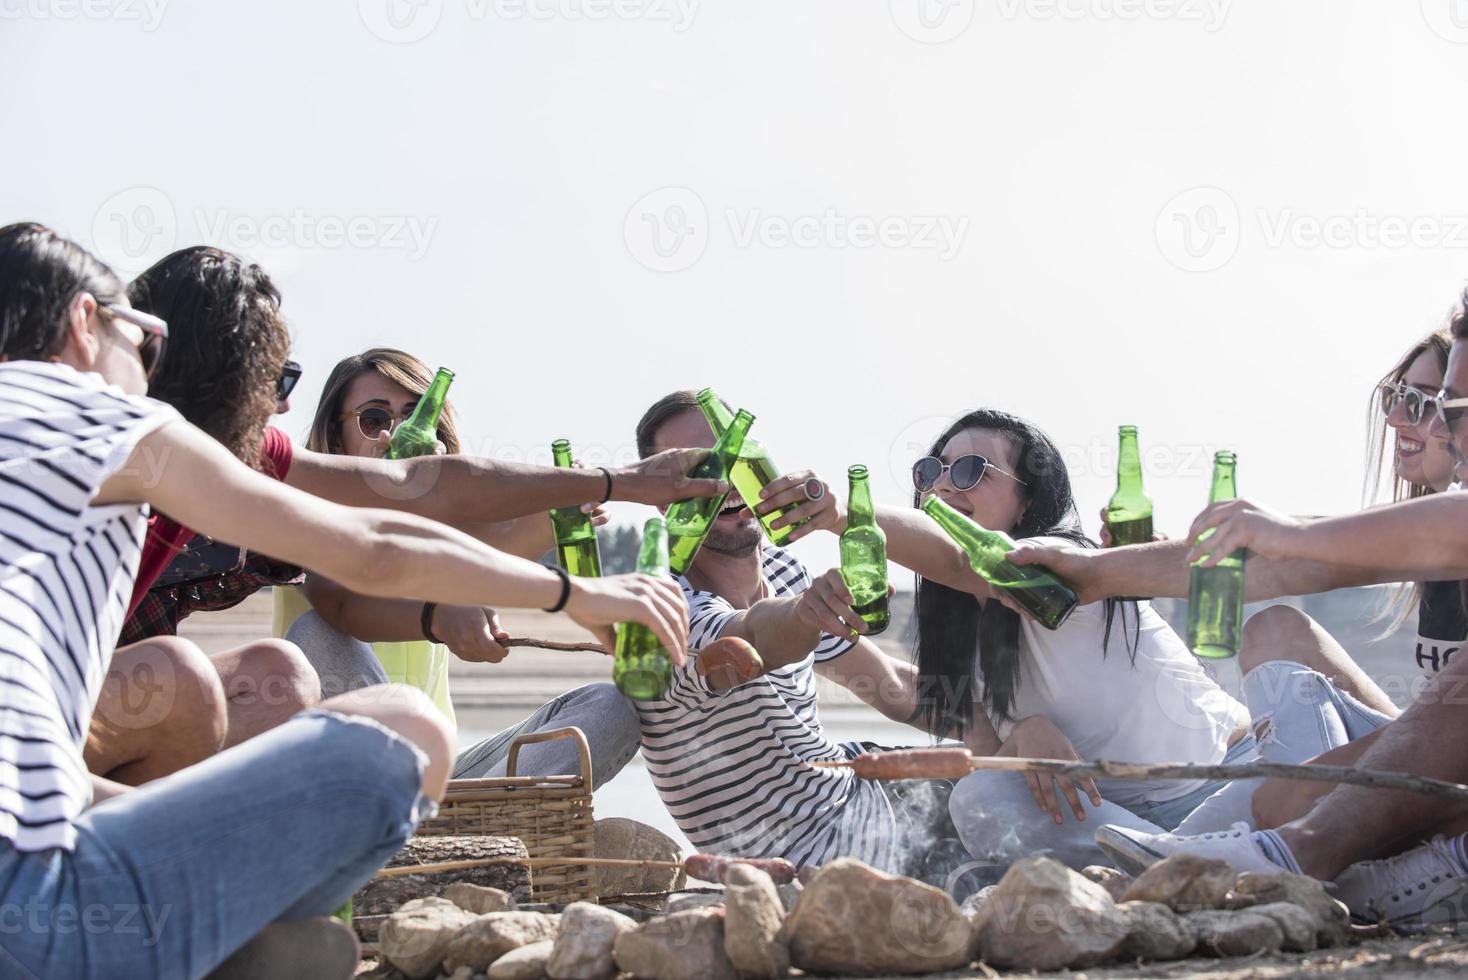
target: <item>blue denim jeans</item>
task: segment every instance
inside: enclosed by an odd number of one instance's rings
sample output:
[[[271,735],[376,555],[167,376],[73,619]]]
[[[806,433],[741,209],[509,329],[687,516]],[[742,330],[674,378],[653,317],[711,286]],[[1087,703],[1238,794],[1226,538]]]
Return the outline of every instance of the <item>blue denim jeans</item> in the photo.
[[[1389,723],[1394,718],[1367,706],[1333,685],[1327,677],[1295,661],[1270,661],[1253,668],[1242,680],[1242,691],[1253,721],[1262,760],[1296,765],[1370,733]],[[1263,779],[1231,781],[1203,804],[1175,830],[1180,835],[1200,834],[1225,829],[1242,820],[1253,828],[1252,797]]]
[[[204,976],[270,922],[328,914],[341,906],[406,842],[419,818],[434,808],[420,793],[424,756],[406,740],[373,721],[318,710],[309,712],[202,763],[87,809],[76,824],[78,839],[75,851],[18,852],[0,840],[0,976],[23,978],[194,978]]]
[[[950,813],[964,845],[976,860],[1004,867],[1024,857],[1045,854],[1073,868],[1112,863],[1094,842],[1094,832],[1103,825],[1111,824],[1152,833],[1171,830],[1193,810],[1216,793],[1223,784],[1212,781],[1177,799],[1128,807],[1104,800],[1099,808],[1080,795],[1086,818],[1080,822],[1065,803],[1063,824],[1038,808],[1021,773],[989,770],[976,772],[958,782],[950,799]],[[1224,763],[1244,762],[1255,755],[1254,739],[1246,735],[1229,748]]]

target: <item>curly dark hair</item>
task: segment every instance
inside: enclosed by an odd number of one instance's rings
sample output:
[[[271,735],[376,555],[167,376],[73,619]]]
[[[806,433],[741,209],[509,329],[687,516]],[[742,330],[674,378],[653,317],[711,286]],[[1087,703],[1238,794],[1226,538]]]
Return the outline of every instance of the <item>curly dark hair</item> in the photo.
[[[128,286],[131,305],[165,319],[170,327],[168,356],[150,385],[149,395],[175,407],[186,420],[208,433],[246,463],[257,466],[263,430],[276,405],[276,384],[289,353],[289,333],[280,312],[281,294],[262,268],[235,255],[213,247],[197,246],[179,250],[159,261]]]

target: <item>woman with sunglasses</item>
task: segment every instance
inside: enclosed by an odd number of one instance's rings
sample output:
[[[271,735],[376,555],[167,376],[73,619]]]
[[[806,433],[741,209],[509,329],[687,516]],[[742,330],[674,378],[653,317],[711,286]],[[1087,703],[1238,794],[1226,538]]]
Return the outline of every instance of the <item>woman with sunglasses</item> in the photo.
[[[878,520],[887,535],[889,558],[919,573],[916,606],[920,703],[933,731],[951,731],[977,753],[1024,757],[1215,763],[1252,756],[1247,711],[1209,678],[1166,622],[1145,602],[1110,600],[1079,607],[1057,631],[1047,631],[1017,614],[972,570],[964,553],[920,510],[878,507]],[[1219,787],[1205,782],[1046,779],[1004,772],[980,772],[959,782],[950,800],[950,812],[967,849],[979,860],[1003,865],[1042,851],[1077,868],[1103,860],[1091,837],[1101,823],[1170,830]],[[1006,531],[1011,537],[1092,547],[1079,526],[1068,472],[1055,444],[1033,424],[1002,412],[980,409],[956,420],[914,466],[915,504],[934,494],[984,527]],[[850,600],[837,571],[825,577],[821,586],[844,620],[851,622]],[[844,528],[844,512],[832,506],[792,536]],[[778,481],[759,510],[798,500],[801,485]]]
[[[161,508],[206,533],[316,567],[362,593],[422,595],[469,606],[490,603],[563,610],[610,644],[615,622],[643,621],[679,661],[687,639],[687,608],[677,585],[641,575],[582,580],[493,550],[466,535],[409,514],[329,504],[252,470],[169,407],[142,396],[165,325],[133,316],[117,276],[78,245],[37,224],[0,227],[0,476],[6,503],[0,515],[0,740],[6,747],[0,774],[0,907],[44,910],[0,944],[0,974],[57,977],[202,977],[224,964],[229,976],[351,977],[357,965],[357,944],[348,927],[327,918],[399,849],[446,788],[451,760],[452,735],[421,693],[401,686],[339,696],[197,766],[134,789],[89,773],[81,751],[135,579],[148,509]]]

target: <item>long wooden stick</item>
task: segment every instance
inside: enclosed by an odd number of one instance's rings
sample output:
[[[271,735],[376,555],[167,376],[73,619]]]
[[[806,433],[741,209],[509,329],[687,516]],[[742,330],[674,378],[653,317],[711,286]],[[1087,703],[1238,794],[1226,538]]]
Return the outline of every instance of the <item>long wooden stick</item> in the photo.
[[[420,874],[431,874],[497,865],[519,865],[532,867],[547,866],[576,865],[647,868],[682,869],[682,863],[668,861],[579,857],[496,857],[481,859],[472,859],[395,867],[382,870],[374,877],[378,879]]]
[[[1339,783],[1414,792],[1468,802],[1468,786],[1404,773],[1317,764],[1289,764],[1260,761],[1247,763],[1210,765],[1175,763],[1145,764],[1098,760],[1093,762],[984,756],[971,756],[970,770],[996,770],[1046,773],[1052,775],[1102,777],[1133,780],[1156,779],[1196,779],[1230,781],[1248,778],[1266,778]],[[859,771],[863,768],[855,760],[840,762],[812,762],[807,765],[823,768],[855,767],[862,778],[925,778],[919,776],[897,775],[871,776]]]
[[[600,653],[605,655],[606,651],[601,645],[586,642],[572,643],[522,637],[510,637],[499,644],[507,648],[524,647],[569,652],[593,652]]]

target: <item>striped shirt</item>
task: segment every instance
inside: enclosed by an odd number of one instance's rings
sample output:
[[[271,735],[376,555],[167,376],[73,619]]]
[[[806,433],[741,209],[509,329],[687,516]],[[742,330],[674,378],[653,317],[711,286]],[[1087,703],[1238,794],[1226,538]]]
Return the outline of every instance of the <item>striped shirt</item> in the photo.
[[[663,700],[635,702],[641,721],[642,753],[661,798],[685,835],[699,851],[754,857],[786,857],[798,866],[818,865],[839,856],[854,856],[877,868],[897,871],[896,826],[890,803],[876,782],[855,779],[851,769],[812,769],[805,762],[848,760],[864,751],[860,742],[837,744],[824,735],[817,710],[813,665],[839,657],[851,647],[850,641],[826,634],[803,661],[769,672],[727,692],[715,693],[695,669],[696,658],[677,671]],[[690,646],[695,652],[717,639],[737,611],[724,597],[695,589],[679,577],[690,607]],[[811,586],[807,572],[789,552],[765,543],[760,569],[773,597],[798,595]]]
[[[82,750],[95,703],[123,622],[141,550],[145,508],[137,504],[89,506],[104,482],[123,467],[140,438],[178,416],[166,405],[127,395],[94,376],[58,364],[28,361],[0,363],[0,836],[21,852],[75,847],[74,821],[91,802],[91,784]]]

